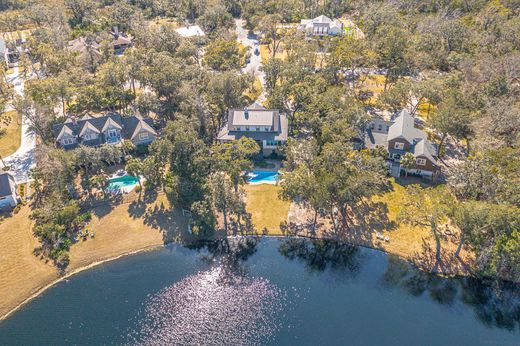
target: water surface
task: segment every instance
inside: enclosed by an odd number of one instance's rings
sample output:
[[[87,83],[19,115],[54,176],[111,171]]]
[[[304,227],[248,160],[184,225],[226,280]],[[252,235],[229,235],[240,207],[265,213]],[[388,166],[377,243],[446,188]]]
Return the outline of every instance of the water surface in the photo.
[[[193,344],[266,345],[520,345],[520,317],[519,288],[505,284],[486,285],[474,279],[443,279],[417,271],[401,260],[377,251],[332,242],[297,239],[266,239],[258,241],[252,239],[230,240],[192,246],[171,245],[161,249],[124,258],[81,273],[55,286],[0,324],[0,345],[54,345],[69,344],[150,345]]]

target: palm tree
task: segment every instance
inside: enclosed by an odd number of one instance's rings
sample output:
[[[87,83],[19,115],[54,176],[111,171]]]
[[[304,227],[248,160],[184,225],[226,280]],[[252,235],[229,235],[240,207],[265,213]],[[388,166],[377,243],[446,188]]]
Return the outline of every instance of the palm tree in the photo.
[[[140,199],[142,191],[142,185],[141,181],[140,176],[143,172],[144,168],[143,163],[139,160],[134,158],[130,158],[127,162],[125,169],[129,175],[135,176],[138,180],[139,186],[140,186],[139,199]]]

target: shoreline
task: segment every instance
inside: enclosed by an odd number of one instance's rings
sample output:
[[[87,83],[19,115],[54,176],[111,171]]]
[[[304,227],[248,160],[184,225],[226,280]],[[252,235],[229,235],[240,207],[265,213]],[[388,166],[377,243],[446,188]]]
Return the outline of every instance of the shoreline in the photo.
[[[64,275],[57,278],[42,287],[38,288],[36,292],[32,294],[6,313],[0,317],[0,324],[24,306],[32,301],[57,284],[75,275],[103,264],[110,262],[129,256],[147,251],[151,251],[172,244],[177,244],[181,245],[181,243],[175,241],[171,241],[163,244],[151,245],[125,252],[112,257],[96,261],[74,269]],[[356,246],[372,250],[374,250],[387,255],[395,256],[421,270],[423,270],[409,259],[395,253],[389,252],[379,248],[373,247],[367,245],[355,244],[345,241],[333,239],[325,237],[314,237],[302,235],[293,235],[289,236],[281,235],[258,235],[259,238],[274,238],[278,239],[285,238],[299,238],[313,240],[320,240],[335,241],[353,246]],[[442,275],[442,273],[435,273],[429,272],[440,277],[451,277],[474,276],[469,273],[466,275],[460,273],[453,275]],[[253,236],[227,236],[227,238],[252,237]],[[214,240],[219,238],[208,239],[208,241]]]
[[[55,285],[73,276],[82,272],[93,268],[105,263],[113,261],[129,256],[143,252],[153,250],[158,248],[163,247],[168,244],[164,244],[162,245],[156,245],[148,246],[138,249],[130,251],[120,254],[116,256],[93,262],[87,265],[79,267],[54,280],[47,284],[42,287],[38,288],[36,292],[26,298],[20,303],[16,306],[0,317],[0,323],[8,318],[24,306],[29,303],[33,300],[41,295],[47,290],[51,288]]]

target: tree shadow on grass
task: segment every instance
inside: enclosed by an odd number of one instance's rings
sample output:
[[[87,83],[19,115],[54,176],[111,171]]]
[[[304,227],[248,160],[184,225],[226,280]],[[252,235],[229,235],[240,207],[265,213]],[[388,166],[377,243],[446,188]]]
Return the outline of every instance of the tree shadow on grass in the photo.
[[[157,194],[148,194],[142,199],[133,201],[128,207],[128,215],[134,219],[142,219],[143,223],[153,229],[161,231],[164,243],[168,243],[174,241],[184,241],[191,236],[188,231],[188,224],[187,220],[180,210],[175,209],[168,207],[162,202],[156,204]]]
[[[441,247],[440,256],[440,261],[436,257],[436,250],[433,245],[423,238],[421,250],[416,252],[412,256],[411,261],[420,269],[437,274],[452,276],[462,273],[473,274],[473,270],[471,269],[470,265],[460,258],[454,257],[454,253]]]

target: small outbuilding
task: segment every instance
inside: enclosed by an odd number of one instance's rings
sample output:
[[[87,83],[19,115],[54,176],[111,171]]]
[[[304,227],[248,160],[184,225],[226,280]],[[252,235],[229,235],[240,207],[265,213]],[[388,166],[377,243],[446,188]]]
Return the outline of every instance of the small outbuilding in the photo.
[[[0,209],[5,209],[14,208],[18,204],[20,200],[17,194],[16,189],[16,184],[13,176],[9,172],[5,172],[0,174]]]

